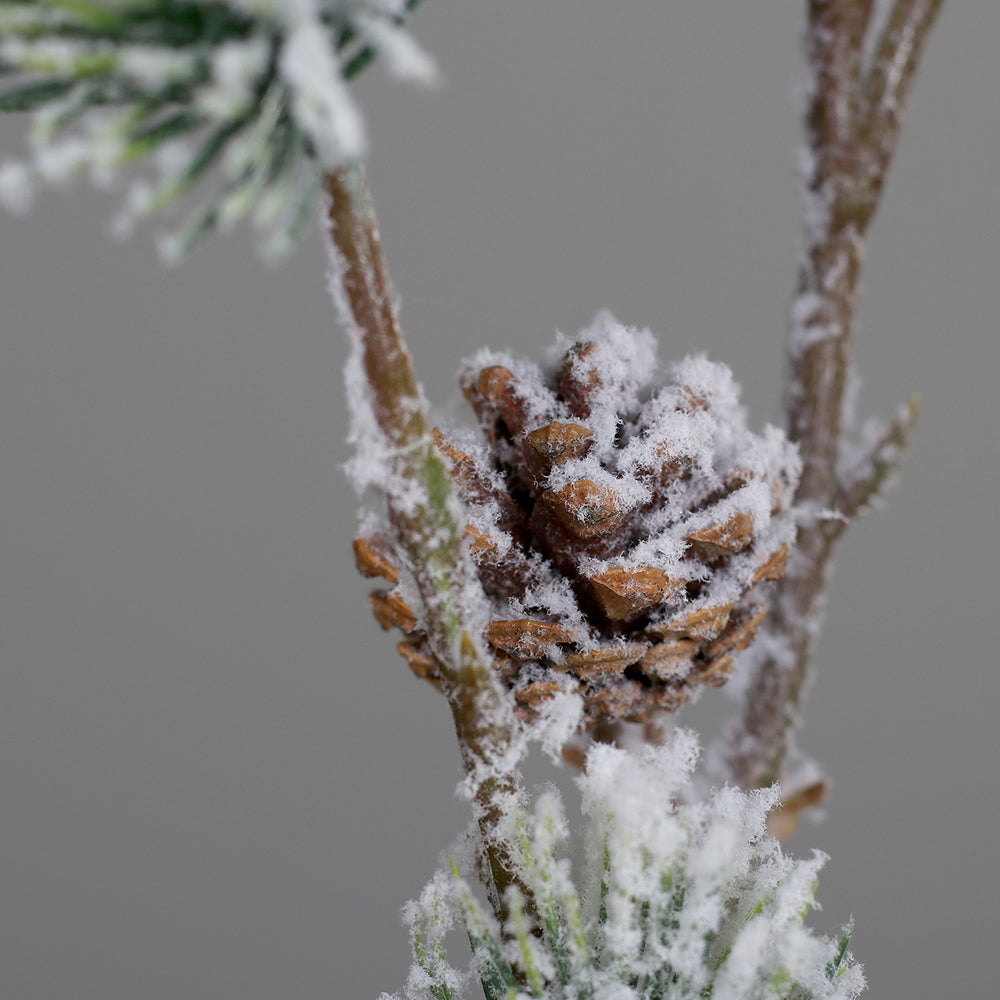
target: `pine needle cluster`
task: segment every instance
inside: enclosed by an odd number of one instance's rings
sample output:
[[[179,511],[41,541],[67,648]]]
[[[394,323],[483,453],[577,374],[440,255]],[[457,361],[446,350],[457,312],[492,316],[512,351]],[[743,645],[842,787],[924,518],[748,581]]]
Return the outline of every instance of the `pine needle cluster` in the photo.
[[[555,789],[541,792],[530,815],[512,821],[507,836],[510,856],[519,860],[519,882],[507,894],[508,917],[501,926],[481,904],[453,861],[451,872],[441,870],[403,914],[411,929],[414,961],[405,992],[387,1000],[452,1000],[474,994],[477,980],[488,1000],[849,1000],[864,991],[864,976],[848,951],[852,923],[835,940],[819,936],[806,926],[824,856],[817,852],[807,860],[789,859],[766,830],[766,816],[778,799],[777,788],[747,792],[723,787],[697,803],[683,803],[698,750],[693,733],[679,729],[664,748],[647,747],[643,757],[603,744],[591,748],[586,774],[580,780],[584,813],[582,850],[571,851],[562,803]],[[457,925],[467,934],[473,956],[467,971],[450,965],[445,946],[446,933]]]
[[[26,0],[0,0],[0,111],[34,112],[30,159],[0,164],[0,200],[15,210],[27,209],[39,188],[85,177],[100,186],[112,186],[126,169],[141,164],[149,169],[132,178],[111,228],[126,236],[140,219],[169,212],[197,189],[210,188],[159,244],[165,258],[179,259],[209,230],[227,230],[248,215],[262,235],[261,246],[266,256],[284,256],[313,217],[323,171],[364,154],[366,131],[347,84],[381,55],[394,75],[430,81],[435,68],[402,27],[419,0]]]

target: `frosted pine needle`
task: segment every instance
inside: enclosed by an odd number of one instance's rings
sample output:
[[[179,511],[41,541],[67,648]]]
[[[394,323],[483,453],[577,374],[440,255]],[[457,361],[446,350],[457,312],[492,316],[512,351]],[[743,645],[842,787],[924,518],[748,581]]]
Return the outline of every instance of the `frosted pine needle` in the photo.
[[[533,810],[509,832],[511,853],[520,868],[520,883],[534,896],[530,907],[519,890],[508,897],[510,919],[501,927],[485,909],[453,862],[451,875],[441,870],[403,914],[411,930],[415,961],[405,992],[390,1000],[437,1000],[476,996],[480,984],[488,1000],[529,997],[551,1000],[747,1000],[849,1000],[864,991],[864,976],[848,951],[851,924],[834,940],[817,935],[806,926],[824,856],[818,853],[805,860],[789,859],[766,831],[766,816],[778,798],[777,788],[744,792],[730,788],[715,790],[703,803],[683,804],[699,749],[694,734],[680,729],[665,747],[647,747],[641,757],[603,744],[590,749],[586,774],[579,779],[583,800],[582,843],[568,843],[568,826],[559,793],[549,788],[537,796]],[[460,970],[449,963],[445,939],[455,925],[464,926],[473,954],[468,970]]]
[[[209,230],[228,230],[248,216],[261,234],[261,247],[267,256],[281,256],[293,247],[314,212],[323,171],[365,154],[365,126],[347,85],[380,55],[393,75],[425,82],[434,79],[434,65],[402,27],[419,0],[73,0],[0,2],[0,111],[34,113],[28,161],[0,161],[0,201],[16,212],[28,208],[38,188],[85,178],[103,187],[138,163],[147,168],[142,176],[134,176],[111,228],[116,235],[128,235],[139,220],[175,209],[178,203],[203,191],[202,199],[159,244],[167,259],[180,258]]]

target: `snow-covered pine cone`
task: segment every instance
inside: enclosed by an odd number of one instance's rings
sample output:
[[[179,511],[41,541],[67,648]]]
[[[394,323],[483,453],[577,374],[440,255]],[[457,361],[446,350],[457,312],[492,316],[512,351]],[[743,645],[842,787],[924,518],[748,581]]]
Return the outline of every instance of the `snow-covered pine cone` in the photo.
[[[736,652],[750,644],[766,611],[764,583],[782,576],[795,531],[788,508],[800,469],[797,454],[782,432],[768,425],[760,436],[749,432],[730,369],[694,355],[658,372],[655,338],[602,314],[574,342],[561,337],[549,367],[484,349],[461,375],[463,389],[489,440],[485,448],[471,432],[435,432],[466,510],[468,542],[491,610],[485,633],[498,671],[513,692],[521,715],[529,717],[561,689],[581,693],[589,726],[609,720],[637,721],[680,706],[697,685],[720,686],[730,677]],[[375,617],[386,628],[399,627],[407,637],[397,646],[415,673],[441,685],[401,561],[385,534],[364,527],[354,546],[361,571],[395,586],[371,595]]]

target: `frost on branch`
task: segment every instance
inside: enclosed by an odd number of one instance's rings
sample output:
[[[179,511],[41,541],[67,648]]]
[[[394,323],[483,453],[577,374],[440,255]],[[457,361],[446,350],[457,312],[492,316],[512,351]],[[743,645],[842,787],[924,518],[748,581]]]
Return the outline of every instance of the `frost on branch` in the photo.
[[[144,176],[134,176],[111,229],[126,236],[138,220],[170,210],[213,171],[220,183],[160,246],[167,258],[181,257],[207,230],[227,230],[247,215],[264,235],[262,250],[276,256],[289,251],[314,213],[322,172],[365,153],[364,124],[346,83],[380,55],[393,75],[430,82],[435,68],[402,27],[416,0],[73,0],[0,2],[0,111],[34,111],[29,161],[0,163],[0,200],[15,211],[27,209],[40,185],[60,185],[81,177],[106,187],[139,161],[149,166]]]
[[[865,987],[862,971],[848,952],[850,925],[835,941],[817,935],[805,926],[824,857],[818,852],[806,861],[789,858],[766,832],[766,816],[778,798],[777,788],[747,792],[722,787],[697,804],[682,804],[698,752],[695,735],[679,729],[665,747],[647,747],[641,757],[604,745],[592,746],[581,786],[584,816],[580,844],[568,843],[568,826],[558,791],[546,789],[537,796],[531,813],[513,825],[510,848],[520,870],[520,883],[533,894],[534,908],[523,907],[518,889],[508,894],[511,916],[503,928],[488,914],[453,862],[452,873],[441,871],[403,912],[411,931],[415,959],[405,992],[390,1000],[441,1000],[475,996],[480,982],[488,1000],[534,997],[552,1000],[703,1000],[811,1000],[856,998]],[[445,937],[456,927],[464,927],[473,950],[469,969],[460,971],[449,963]]]
[[[480,420],[486,443],[463,431],[436,432],[464,506],[466,542],[488,602],[486,634],[497,673],[513,691],[521,716],[531,718],[561,692],[583,696],[588,726],[610,719],[637,721],[679,706],[699,686],[719,686],[731,675],[737,653],[751,642],[766,612],[766,583],[782,575],[795,529],[788,507],[799,469],[797,453],[777,429],[751,434],[730,370],[699,355],[659,369],[654,338],[602,314],[575,340],[560,338],[546,366],[484,349],[462,374],[463,391]],[[439,685],[441,678],[408,594],[403,562],[391,533],[364,526],[355,546],[360,571],[387,583],[371,597],[376,617],[385,628],[396,626],[406,635],[398,648],[415,672]]]

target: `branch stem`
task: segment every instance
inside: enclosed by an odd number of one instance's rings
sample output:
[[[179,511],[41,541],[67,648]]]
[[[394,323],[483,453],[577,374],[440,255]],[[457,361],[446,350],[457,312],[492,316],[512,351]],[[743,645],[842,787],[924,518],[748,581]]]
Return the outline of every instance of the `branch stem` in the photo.
[[[479,644],[480,629],[470,620],[467,608],[477,606],[474,589],[480,585],[470,569],[462,541],[461,511],[445,461],[434,443],[425,405],[397,313],[396,301],[363,166],[352,164],[327,174],[324,185],[329,200],[325,228],[335,263],[334,289],[347,331],[360,353],[376,423],[392,458],[392,480],[404,484],[403,490],[386,490],[389,516],[422,599],[425,628],[441,670],[465,769],[474,785],[474,808],[482,839],[487,888],[498,917],[503,917],[505,889],[514,881],[513,866],[500,831],[504,820],[519,798],[516,754],[512,750],[516,720]]]
[[[795,501],[807,515],[798,535],[797,556],[785,577],[776,584],[774,603],[760,647],[763,651],[749,689],[742,721],[732,740],[730,762],[734,777],[744,786],[763,786],[782,778],[793,730],[799,719],[824,605],[834,547],[848,522],[882,484],[899,460],[886,461],[888,445],[904,446],[913,414],[899,420],[872,452],[870,477],[842,484],[839,471],[845,440],[844,414],[851,369],[851,351],[866,232],[879,204],[920,57],[943,0],[897,0],[876,42],[870,67],[866,67],[862,52],[874,9],[870,0],[809,0],[806,51],[812,78],[806,117],[807,152],[804,185],[805,244],[791,310],[786,356],[788,368],[785,414],[790,436],[798,443],[804,466]],[[831,520],[830,510],[846,516]]]

